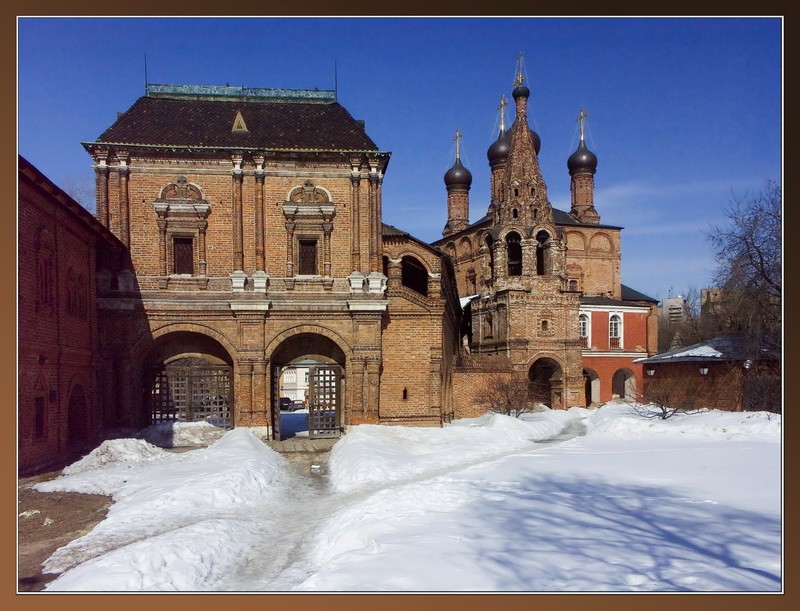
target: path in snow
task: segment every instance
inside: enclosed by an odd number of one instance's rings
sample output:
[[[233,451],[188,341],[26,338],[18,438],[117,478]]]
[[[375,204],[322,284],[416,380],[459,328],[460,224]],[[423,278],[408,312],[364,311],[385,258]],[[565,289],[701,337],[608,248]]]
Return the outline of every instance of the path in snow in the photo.
[[[478,465],[534,450],[539,445],[558,443],[586,434],[586,428],[582,421],[571,421],[558,434],[546,439],[532,442],[529,450],[517,449],[490,456],[380,485],[366,487],[355,492],[341,493],[334,491],[330,484],[324,464],[328,455],[315,455],[295,461],[293,466],[297,476],[291,487],[290,495],[281,499],[286,502],[278,507],[269,507],[262,516],[253,516],[253,536],[250,549],[240,569],[214,585],[214,591],[256,592],[261,591],[290,591],[319,570],[310,558],[314,546],[316,533],[327,518],[346,506],[356,503],[382,490],[430,480]]]

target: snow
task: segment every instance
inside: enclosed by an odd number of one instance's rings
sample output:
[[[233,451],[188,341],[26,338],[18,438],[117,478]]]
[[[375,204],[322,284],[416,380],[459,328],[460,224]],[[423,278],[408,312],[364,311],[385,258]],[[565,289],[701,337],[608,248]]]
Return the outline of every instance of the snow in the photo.
[[[659,420],[644,418],[630,406],[614,402],[598,409],[547,410],[515,418],[492,414],[436,428],[363,425],[352,427],[331,450],[327,475],[309,475],[266,446],[250,428],[217,433],[210,446],[180,453],[167,451],[141,439],[110,439],[52,481],[37,484],[37,490],[90,492],[112,495],[114,502],[106,518],[89,533],[56,551],[44,564],[46,572],[62,573],[46,587],[48,591],[463,591],[596,592],[607,591],[782,592],[782,417],[773,414],[705,411]]]
[[[699,357],[718,358],[723,356],[722,353],[709,346],[703,345],[671,355],[670,358],[683,357]]]

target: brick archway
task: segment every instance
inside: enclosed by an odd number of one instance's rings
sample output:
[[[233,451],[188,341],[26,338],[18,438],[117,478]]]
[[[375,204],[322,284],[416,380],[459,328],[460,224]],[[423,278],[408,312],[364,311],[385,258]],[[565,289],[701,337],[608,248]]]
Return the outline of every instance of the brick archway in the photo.
[[[327,335],[306,331],[300,331],[283,338],[279,343],[272,342],[270,356],[272,408],[271,412],[272,436],[276,441],[292,435],[305,433],[310,437],[335,437],[342,433],[344,420],[345,375],[348,356],[340,344]],[[307,375],[306,386],[302,391],[306,397],[308,413],[305,424],[296,422],[299,414],[281,414],[281,398],[283,394],[284,374],[290,370],[300,371]],[[295,380],[295,393],[302,384]]]
[[[234,404],[233,385],[233,357],[220,342],[209,335],[192,331],[173,330],[169,333],[161,334],[151,343],[142,361],[144,419],[153,424],[169,422],[189,422],[204,421],[223,428],[230,428],[233,423]]]

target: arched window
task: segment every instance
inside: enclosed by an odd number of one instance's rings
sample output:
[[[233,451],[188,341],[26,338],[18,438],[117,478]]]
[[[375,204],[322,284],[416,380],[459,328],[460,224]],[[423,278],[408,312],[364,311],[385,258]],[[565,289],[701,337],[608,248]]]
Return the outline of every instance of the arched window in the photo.
[[[612,349],[618,349],[622,347],[622,320],[620,316],[614,313],[609,320],[609,347]]]
[[[54,274],[55,251],[54,240],[52,234],[49,229],[44,229],[40,232],[37,245],[36,278],[36,310],[48,309],[55,305],[55,287]]]
[[[539,231],[536,236],[537,243],[536,248],[536,275],[543,275],[547,273],[545,262],[545,245],[551,236],[545,231]]]
[[[512,232],[506,236],[508,269],[508,276],[522,276],[522,256],[521,239],[518,233]]]
[[[422,263],[415,258],[410,256],[406,256],[402,258],[401,268],[402,266],[402,284],[407,287],[423,295],[427,296],[428,282],[428,274],[427,270]]]
[[[589,320],[588,315],[582,313],[579,317],[579,336],[581,340],[582,348],[589,348]]]

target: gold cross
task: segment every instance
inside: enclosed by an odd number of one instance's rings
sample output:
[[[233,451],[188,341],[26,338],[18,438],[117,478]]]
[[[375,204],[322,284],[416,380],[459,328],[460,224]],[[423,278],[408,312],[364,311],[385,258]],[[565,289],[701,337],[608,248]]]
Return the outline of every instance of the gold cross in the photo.
[[[589,115],[582,106],[578,116],[575,120],[579,122],[580,128],[580,138],[582,142],[584,139],[584,130],[585,120]]]
[[[501,96],[501,100],[498,106],[498,110],[500,111],[500,129],[502,133],[505,129],[504,126],[505,114],[505,110],[504,110],[508,103],[507,99],[504,94]]]
[[[524,81],[524,77],[522,73],[522,67],[523,51],[519,51],[517,58],[517,73],[515,77],[514,86],[517,87],[521,85]]]

